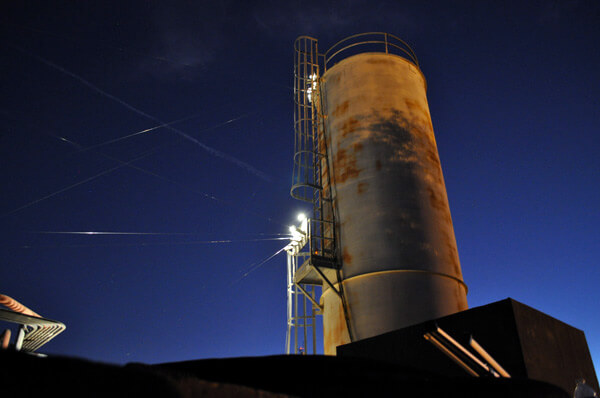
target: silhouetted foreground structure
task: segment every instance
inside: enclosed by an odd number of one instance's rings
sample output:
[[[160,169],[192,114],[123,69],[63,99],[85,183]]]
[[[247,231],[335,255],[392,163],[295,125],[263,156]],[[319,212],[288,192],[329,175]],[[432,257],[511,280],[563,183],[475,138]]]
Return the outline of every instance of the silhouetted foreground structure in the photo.
[[[259,397],[263,398],[295,396],[300,397],[342,397],[373,396],[418,397],[537,397],[566,398],[570,396],[556,386],[532,380],[459,377],[445,377],[379,361],[329,356],[277,356],[202,360],[156,365],[131,364],[124,366],[115,366],[90,362],[78,359],[53,357],[41,358],[20,352],[0,351],[0,365],[3,369],[1,390],[3,394],[17,394],[22,397],[43,396],[78,397]]]
[[[0,366],[3,370],[1,392],[28,396],[58,394],[62,397],[139,397],[344,397],[367,396],[428,397],[454,396],[471,397],[570,397],[578,379],[585,378],[589,386],[597,390],[598,384],[583,332],[511,299],[507,299],[339,347],[337,357],[296,355],[197,360],[154,365],[136,364],[117,366],[64,357],[39,357],[29,353],[6,350],[0,350]],[[473,335],[513,378],[497,378],[485,373],[473,378],[422,337],[436,328],[442,328],[462,344]]]

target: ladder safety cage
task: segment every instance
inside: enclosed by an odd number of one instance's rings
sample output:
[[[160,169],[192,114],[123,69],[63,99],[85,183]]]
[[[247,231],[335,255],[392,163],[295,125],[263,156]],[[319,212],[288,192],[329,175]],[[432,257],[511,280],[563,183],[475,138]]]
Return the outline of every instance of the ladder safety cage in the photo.
[[[313,199],[313,191],[321,189],[318,177],[315,173],[315,165],[319,156],[318,149],[318,116],[313,102],[317,95],[319,72],[319,58],[317,40],[307,36],[301,36],[295,41],[294,78],[294,151],[293,174],[291,196],[299,200],[312,203]]]
[[[307,343],[307,330],[312,329],[312,352],[316,354],[316,330],[315,315],[320,314],[322,310],[317,300],[317,289],[322,291],[324,283],[333,288],[335,279],[339,279],[339,271],[331,273],[336,266],[335,223],[331,196],[324,123],[320,93],[321,75],[320,71],[324,61],[324,55],[319,53],[317,40],[308,36],[300,36],[294,43],[294,154],[291,197],[312,204],[312,217],[301,221],[300,227],[292,227],[292,240],[286,251],[288,255],[288,324],[286,346],[286,353],[307,353],[306,346],[302,351],[298,345],[298,333],[301,328],[305,347]]]
[[[323,55],[319,54],[317,40],[308,36],[302,36],[295,40],[294,75],[294,94],[295,102],[294,121],[295,145],[291,196],[299,200],[313,204],[312,215],[309,227],[310,233],[309,243],[311,256],[316,254],[322,256],[335,259],[335,225],[331,198],[329,178],[329,169],[327,161],[327,150],[324,137],[325,132],[321,109],[320,90],[320,66],[323,62]]]

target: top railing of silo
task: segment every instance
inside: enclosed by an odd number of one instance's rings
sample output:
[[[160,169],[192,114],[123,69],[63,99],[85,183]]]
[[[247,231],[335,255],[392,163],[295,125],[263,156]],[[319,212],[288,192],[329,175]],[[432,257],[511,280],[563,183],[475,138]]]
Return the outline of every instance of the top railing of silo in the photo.
[[[414,64],[418,68],[419,66],[417,58],[414,52],[407,43],[395,36],[384,32],[368,32],[354,35],[342,39],[327,50],[324,55],[324,69],[326,70],[334,64],[345,58],[359,53],[370,52],[380,52],[389,53],[401,56]]]

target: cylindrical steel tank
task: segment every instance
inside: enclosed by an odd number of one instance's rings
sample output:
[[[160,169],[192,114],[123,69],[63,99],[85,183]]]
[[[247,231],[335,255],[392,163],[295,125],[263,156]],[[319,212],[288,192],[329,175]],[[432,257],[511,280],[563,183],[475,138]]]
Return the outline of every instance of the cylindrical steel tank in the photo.
[[[321,98],[324,115],[329,171],[337,232],[339,261],[349,324],[355,341],[467,309],[466,286],[463,281],[445,186],[426,96],[426,81],[419,68],[407,59],[392,54],[371,52],[350,56],[326,71],[321,80]],[[335,354],[335,346],[350,342],[340,297],[325,285],[321,300],[323,306],[324,354]]]

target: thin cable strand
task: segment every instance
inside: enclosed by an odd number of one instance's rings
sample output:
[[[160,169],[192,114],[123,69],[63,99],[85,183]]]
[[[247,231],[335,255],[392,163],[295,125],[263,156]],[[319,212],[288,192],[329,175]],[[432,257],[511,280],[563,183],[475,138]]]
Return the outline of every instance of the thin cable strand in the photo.
[[[13,44],[8,45],[27,55],[34,58],[50,67],[63,73],[71,77],[99,94],[116,102],[135,113],[154,121],[162,125],[167,129],[172,131],[186,139],[194,143],[206,151],[210,154],[228,161],[244,169],[257,177],[269,182],[272,181],[271,177],[247,163],[226,153],[211,147],[182,131],[171,126],[157,118],[133,106],[121,99],[101,89],[77,74],[69,71],[59,65],[40,56],[32,53],[20,47]]]

